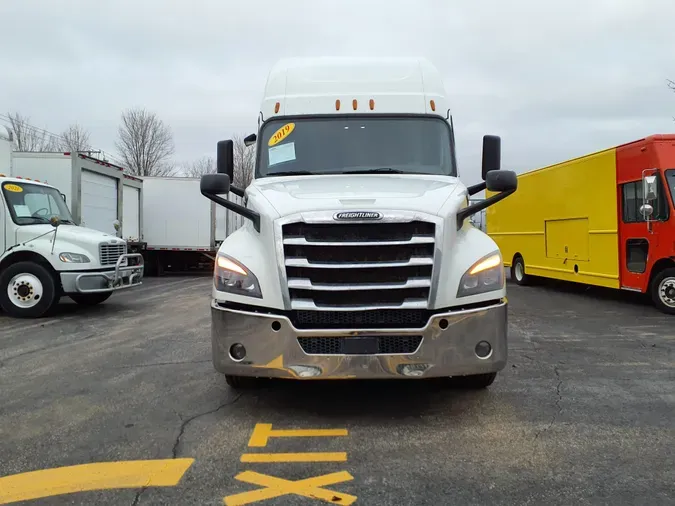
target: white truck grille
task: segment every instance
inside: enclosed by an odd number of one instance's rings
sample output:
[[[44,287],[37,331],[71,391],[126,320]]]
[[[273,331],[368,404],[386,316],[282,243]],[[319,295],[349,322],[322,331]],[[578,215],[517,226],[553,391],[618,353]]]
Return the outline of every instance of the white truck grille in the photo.
[[[107,266],[108,265],[114,265],[118,262],[119,257],[127,253],[127,246],[125,243],[115,244],[111,244],[101,243],[99,246],[99,252],[101,265]]]
[[[370,309],[427,309],[431,289],[435,247],[435,223],[417,220],[404,222],[352,223],[289,223],[282,226],[282,237],[285,269],[292,310],[347,310],[351,308]]]

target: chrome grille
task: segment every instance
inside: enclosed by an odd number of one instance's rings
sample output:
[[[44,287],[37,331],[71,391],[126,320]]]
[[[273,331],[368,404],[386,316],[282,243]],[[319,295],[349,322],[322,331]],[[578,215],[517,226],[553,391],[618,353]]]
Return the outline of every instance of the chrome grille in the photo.
[[[290,223],[282,226],[282,236],[285,268],[292,310],[339,310],[353,308],[369,309],[386,308],[427,309],[431,289],[435,247],[435,223],[417,220],[407,222],[349,223]]]
[[[111,244],[101,243],[99,246],[99,252],[101,265],[115,265],[118,260],[120,256],[127,253],[127,245],[124,243],[115,244]]]

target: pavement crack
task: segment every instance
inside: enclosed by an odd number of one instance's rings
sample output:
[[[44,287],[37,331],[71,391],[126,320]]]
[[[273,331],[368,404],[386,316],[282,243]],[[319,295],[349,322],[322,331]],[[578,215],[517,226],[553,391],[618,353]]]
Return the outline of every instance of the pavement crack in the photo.
[[[61,347],[80,343],[87,340],[88,340],[101,335],[98,333],[93,333],[80,339],[74,340],[53,344],[46,346],[38,348],[14,355],[8,356],[3,359],[5,363],[11,360],[38,353],[43,351],[47,351]]]
[[[227,406],[232,405],[238,401],[241,398],[242,394],[237,394],[234,398],[227,401],[221,404],[217,407],[208,411],[197,414],[191,417],[184,420],[181,424],[180,428],[179,433],[176,438],[172,450],[172,458],[177,458],[178,452],[179,447],[183,436],[188,425],[193,421],[201,417],[213,414]]]
[[[206,359],[202,360],[194,360],[170,362],[147,363],[143,364],[125,365],[116,366],[100,368],[93,370],[78,370],[72,371],[78,374],[100,373],[101,371],[112,370],[124,370],[151,367],[169,366],[173,365],[196,364],[209,363],[212,359]]]
[[[147,490],[147,487],[142,487],[144,488],[139,489],[135,496],[131,506],[137,506],[139,503],[141,495]]]
[[[148,479],[148,480],[144,486],[139,489],[136,493],[136,494],[132,503],[132,506],[136,506],[140,503],[140,499],[143,494],[147,489],[150,483],[150,479]]]

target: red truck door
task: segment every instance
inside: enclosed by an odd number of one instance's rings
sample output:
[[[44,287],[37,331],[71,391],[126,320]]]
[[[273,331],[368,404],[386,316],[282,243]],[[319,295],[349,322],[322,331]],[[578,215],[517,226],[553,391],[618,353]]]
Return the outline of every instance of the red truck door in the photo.
[[[640,209],[644,202],[643,183],[642,178],[622,182],[618,187],[618,192],[620,215],[619,220],[620,282],[621,288],[636,290],[644,292],[648,291],[649,275],[653,263],[660,258],[660,241],[670,216],[670,208],[667,198],[667,186],[660,171],[652,170],[645,170],[645,175],[656,175],[657,193],[657,199],[650,202],[654,210],[648,222],[646,218],[640,213]]]

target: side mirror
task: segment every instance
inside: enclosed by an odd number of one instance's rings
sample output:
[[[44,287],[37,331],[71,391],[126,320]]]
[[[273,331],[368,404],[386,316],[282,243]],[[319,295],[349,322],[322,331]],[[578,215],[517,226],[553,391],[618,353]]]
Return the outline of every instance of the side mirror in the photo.
[[[113,226],[117,232],[118,231],[119,231],[121,227],[121,224],[119,220],[114,220],[113,222]]]
[[[50,223],[54,228],[58,228],[60,226],[61,222],[60,217],[55,215],[50,218]]]
[[[202,194],[220,195],[227,194],[230,190],[230,179],[229,175],[221,173],[214,174],[207,174],[202,176],[200,182],[200,190]]]
[[[657,176],[655,175],[646,176],[646,174],[643,178],[643,193],[645,200],[653,200],[657,199]]]
[[[67,204],[67,199],[65,194],[61,193],[60,194],[61,196],[65,203],[66,202]]]
[[[488,191],[495,192],[501,192],[514,191],[517,189],[518,183],[517,175],[514,171],[500,170],[490,170],[486,176],[486,187]]]
[[[482,160],[482,180],[487,181],[487,173],[494,170],[500,170],[501,164],[500,165],[501,155],[501,139],[499,136],[491,135],[486,135],[483,137]]]
[[[640,214],[646,219],[648,219],[653,215],[654,209],[652,205],[648,204],[643,204],[639,209]]]
[[[228,176],[228,192],[229,190],[229,182],[233,180],[234,176],[233,144],[233,140],[224,140],[217,143],[217,153],[216,170],[218,174],[224,174]]]
[[[253,133],[244,138],[244,143],[246,147],[248,147],[255,144],[257,139],[257,135],[254,133]]]

